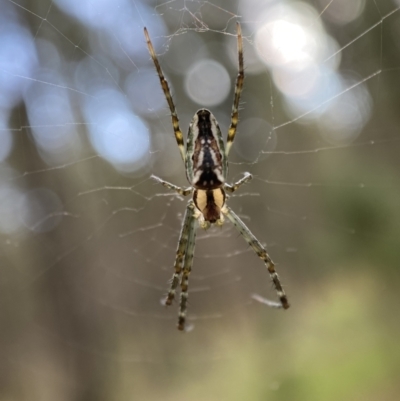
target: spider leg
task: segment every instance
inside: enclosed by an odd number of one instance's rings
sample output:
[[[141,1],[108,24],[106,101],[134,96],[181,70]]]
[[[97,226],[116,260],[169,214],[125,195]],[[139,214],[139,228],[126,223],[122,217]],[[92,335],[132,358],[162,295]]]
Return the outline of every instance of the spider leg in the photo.
[[[236,132],[238,121],[238,112],[240,97],[242,91],[244,79],[244,73],[243,50],[243,44],[241,27],[239,22],[237,22],[237,36],[238,58],[238,67],[239,69],[236,81],[235,88],[235,92],[231,115],[231,123],[228,132],[226,147],[226,156],[228,156],[229,152],[234,140]]]
[[[258,256],[263,260],[268,270],[276,291],[278,295],[280,302],[280,306],[285,309],[288,309],[290,305],[289,305],[287,297],[283,289],[277,273],[275,270],[275,266],[272,260],[268,254],[266,250],[239,217],[233,212],[231,208],[224,206],[222,211],[233,224],[242,236],[246,241],[253,249]]]
[[[187,303],[188,299],[188,282],[193,262],[194,255],[196,234],[197,230],[196,224],[197,220],[196,215],[192,215],[188,230],[188,238],[187,240],[185,254],[183,270],[181,281],[181,287],[180,302],[178,318],[178,330],[184,330],[185,326],[186,318]],[[194,205],[192,202],[192,206],[194,209]]]
[[[193,190],[192,187],[182,188],[175,185],[164,180],[156,176],[153,175],[150,177],[165,187],[176,192],[180,195],[185,196],[189,195],[192,191]]]
[[[226,184],[225,182],[224,187],[227,191],[228,192],[232,193],[239,189],[241,185],[247,183],[253,179],[251,178],[253,178],[251,174],[246,172],[242,178],[232,185]]]
[[[186,265],[186,257],[188,245],[188,241],[190,237],[193,230],[195,220],[193,212],[194,206],[193,201],[189,201],[188,205],[187,205],[182,227],[178,242],[178,245],[176,253],[176,257],[174,265],[174,273],[171,280],[171,283],[165,303],[167,305],[171,305],[175,297],[176,289],[179,283],[180,278],[182,273],[182,268],[185,260]]]
[[[185,162],[185,152],[183,136],[179,126],[179,120],[169,87],[167,80],[165,78],[158,60],[153,46],[146,28],[144,28],[144,32],[148,48],[150,54],[158,74],[162,88],[170,109],[174,133],[183,161]]]

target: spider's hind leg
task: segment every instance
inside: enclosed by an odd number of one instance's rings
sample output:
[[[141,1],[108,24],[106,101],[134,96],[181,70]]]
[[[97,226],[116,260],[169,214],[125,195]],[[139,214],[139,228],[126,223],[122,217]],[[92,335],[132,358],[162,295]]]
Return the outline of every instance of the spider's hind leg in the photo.
[[[237,37],[238,59],[238,73],[235,86],[234,102],[233,103],[231,115],[231,123],[228,132],[227,140],[226,145],[226,155],[228,155],[232,146],[236,134],[237,126],[239,118],[239,111],[238,113],[240,97],[243,88],[244,76],[243,48],[243,43],[241,27],[239,22],[237,22]]]
[[[150,37],[146,28],[144,28],[144,32],[148,48],[150,54],[157,72],[160,82],[161,86],[170,109],[174,133],[181,156],[183,161],[185,162],[186,154],[184,144],[183,135],[180,129],[179,124],[179,120],[169,87],[168,81],[166,79],[164,75],[159,62],[150,38]]]

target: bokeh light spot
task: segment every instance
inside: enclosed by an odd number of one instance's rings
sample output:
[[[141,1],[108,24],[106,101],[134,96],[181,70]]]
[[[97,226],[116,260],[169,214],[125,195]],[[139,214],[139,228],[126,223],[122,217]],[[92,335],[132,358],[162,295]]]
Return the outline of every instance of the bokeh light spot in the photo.
[[[193,101],[202,106],[211,107],[221,104],[229,94],[231,81],[228,73],[224,67],[219,63],[213,60],[205,59],[207,60],[202,60],[192,66],[192,68],[188,71],[185,82],[185,87],[188,95]]]
[[[46,188],[38,188],[29,191],[24,194],[20,200],[19,205],[19,215],[22,222],[27,228],[34,232],[39,233],[47,232],[52,230],[61,222],[63,214],[63,206],[59,197],[52,191]]]

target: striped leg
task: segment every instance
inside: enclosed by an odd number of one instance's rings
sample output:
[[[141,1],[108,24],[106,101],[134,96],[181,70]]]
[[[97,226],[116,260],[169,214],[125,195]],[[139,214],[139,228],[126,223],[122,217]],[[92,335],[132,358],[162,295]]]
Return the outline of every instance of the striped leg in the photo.
[[[231,116],[231,123],[228,132],[226,147],[226,156],[228,156],[229,152],[234,140],[236,132],[238,121],[238,112],[240,97],[242,91],[244,79],[244,73],[243,50],[243,44],[241,27],[239,22],[237,22],[237,36],[238,58],[238,67],[239,69],[237,79],[236,79],[234,99]]]
[[[242,236],[246,241],[253,249],[256,253],[264,262],[268,270],[273,283],[278,295],[280,302],[281,308],[288,309],[290,305],[289,305],[287,297],[283,289],[277,273],[276,273],[273,261],[268,254],[266,250],[252,233],[236,214],[229,207],[225,206],[222,211],[227,217],[234,225]]]
[[[185,326],[186,318],[187,303],[188,299],[188,282],[193,262],[194,252],[195,248],[196,230],[196,225],[197,219],[193,217],[190,223],[188,237],[185,254],[184,264],[182,276],[181,281],[181,286],[180,303],[178,319],[178,330],[184,330]]]
[[[182,272],[182,269],[186,254],[188,246],[188,240],[190,236],[190,232],[193,231],[192,227],[194,226],[195,218],[193,214],[193,207],[194,209],[193,201],[189,201],[188,205],[187,205],[182,227],[181,232],[179,237],[178,246],[176,253],[176,257],[174,267],[174,273],[172,277],[171,284],[165,303],[167,305],[171,305],[175,297],[176,289],[179,283]]]
[[[232,185],[226,184],[224,184],[224,187],[227,191],[228,192],[232,193],[239,189],[241,185],[242,185],[251,181],[253,177],[252,176],[251,174],[246,172],[243,178],[242,178],[238,181]]]
[[[174,191],[183,196],[185,196],[189,195],[192,191],[193,190],[192,187],[184,188],[179,187],[173,184],[163,180],[160,178],[156,176],[153,175],[150,177],[165,187],[169,189]]]
[[[146,28],[144,28],[144,32],[148,48],[150,54],[158,74],[162,88],[170,109],[173,127],[176,140],[183,160],[185,163],[185,152],[183,136],[179,126],[179,120],[169,87],[167,80],[165,78],[158,60],[153,46]]]

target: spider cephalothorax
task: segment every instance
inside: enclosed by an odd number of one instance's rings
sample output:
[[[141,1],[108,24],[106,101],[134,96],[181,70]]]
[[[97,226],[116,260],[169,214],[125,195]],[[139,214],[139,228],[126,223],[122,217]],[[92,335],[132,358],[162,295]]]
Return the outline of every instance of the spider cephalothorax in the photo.
[[[170,109],[175,137],[185,166],[187,178],[191,186],[187,188],[182,188],[156,177],[152,176],[159,183],[183,196],[192,195],[192,199],[188,202],[178,243],[171,286],[165,302],[169,306],[175,298],[175,293],[179,283],[181,287],[179,316],[178,317],[178,329],[183,330],[185,326],[188,295],[188,280],[192,265],[194,252],[196,232],[196,223],[206,229],[212,224],[222,225],[224,221],[224,216],[228,218],[260,258],[264,261],[278,295],[280,303],[272,305],[286,309],[290,307],[272,260],[266,250],[238,216],[226,204],[226,192],[234,193],[242,184],[249,182],[252,178],[249,173],[245,173],[244,177],[232,185],[227,184],[228,164],[227,158],[235,137],[238,120],[238,107],[244,79],[242,34],[240,24],[237,22],[237,35],[239,70],[236,82],[234,99],[231,116],[231,121],[225,146],[221,131],[213,114],[208,109],[201,109],[196,112],[190,125],[185,148],[182,133],[179,126],[179,121],[169,88],[159,63],[146,28],[144,30],[149,51],[155,66],[167,101]]]

